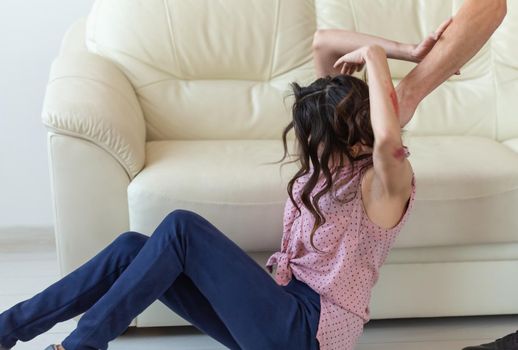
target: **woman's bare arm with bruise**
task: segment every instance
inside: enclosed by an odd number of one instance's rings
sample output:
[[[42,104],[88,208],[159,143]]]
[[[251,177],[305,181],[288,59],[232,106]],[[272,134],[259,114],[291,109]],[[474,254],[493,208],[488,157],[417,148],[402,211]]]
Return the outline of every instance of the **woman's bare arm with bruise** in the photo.
[[[367,190],[367,195],[362,196],[369,216],[371,220],[381,226],[393,227],[399,220],[411,193],[412,188],[411,184],[413,173],[410,163],[407,159],[401,136],[401,131],[398,113],[399,107],[395,90],[392,81],[385,51],[379,46],[375,45],[361,48],[344,56],[337,61],[335,65],[350,64],[366,64],[369,84],[370,116],[374,134],[373,159],[373,172],[370,168],[365,175],[368,185],[368,189],[362,188],[362,194]]]

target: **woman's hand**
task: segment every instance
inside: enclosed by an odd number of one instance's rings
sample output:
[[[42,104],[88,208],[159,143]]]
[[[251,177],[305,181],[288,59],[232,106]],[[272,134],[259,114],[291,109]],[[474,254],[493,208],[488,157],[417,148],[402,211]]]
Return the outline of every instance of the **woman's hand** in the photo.
[[[433,48],[447,28],[451,24],[453,19],[451,18],[443,22],[439,27],[420,43],[415,45],[398,43],[398,49],[392,51],[399,52],[399,55],[392,54],[393,58],[397,56],[398,59],[402,59],[416,63],[421,62]],[[342,56],[334,63],[333,68],[336,69],[341,66],[340,70],[341,74],[352,74],[360,71],[364,68],[365,64],[362,54],[365,53],[365,48],[371,45],[360,48]],[[459,71],[454,74],[460,75],[460,71]]]
[[[370,45],[368,46],[364,46],[340,57],[334,64],[335,69],[341,66],[340,70],[341,74],[352,74],[361,71],[365,65],[369,55],[373,52],[385,52],[381,46],[375,45]]]

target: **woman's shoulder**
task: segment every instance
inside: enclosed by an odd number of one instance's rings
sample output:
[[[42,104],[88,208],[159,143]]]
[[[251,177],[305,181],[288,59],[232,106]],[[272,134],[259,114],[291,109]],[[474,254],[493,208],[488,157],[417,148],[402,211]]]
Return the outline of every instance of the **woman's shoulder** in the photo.
[[[365,174],[365,176],[361,179],[359,189],[360,194],[358,206],[359,206],[364,217],[363,223],[376,229],[376,231],[393,232],[399,232],[399,231],[407,220],[414,205],[416,193],[416,184],[415,173],[412,172],[411,184],[409,196],[403,202],[395,201],[385,202],[378,200],[372,198],[375,197],[375,188],[372,187],[372,178],[374,173],[374,169],[369,169]],[[398,217],[399,218],[393,226],[388,228],[382,225],[377,221],[381,212],[381,217],[392,211],[388,209],[389,206],[397,207]],[[371,199],[366,201],[366,194],[370,194]],[[374,207],[368,203],[374,204]]]

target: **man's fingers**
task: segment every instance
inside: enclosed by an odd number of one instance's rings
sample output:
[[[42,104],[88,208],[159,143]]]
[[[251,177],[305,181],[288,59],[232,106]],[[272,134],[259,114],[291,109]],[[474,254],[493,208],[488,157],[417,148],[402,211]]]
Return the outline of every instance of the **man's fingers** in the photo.
[[[437,38],[436,40],[435,35],[436,34],[432,33],[421,43],[418,46],[416,50],[418,51],[427,50],[428,50],[435,45]]]
[[[443,22],[435,32],[436,38],[435,40],[438,40],[442,35],[447,28],[451,23],[453,19],[451,16],[449,19]]]

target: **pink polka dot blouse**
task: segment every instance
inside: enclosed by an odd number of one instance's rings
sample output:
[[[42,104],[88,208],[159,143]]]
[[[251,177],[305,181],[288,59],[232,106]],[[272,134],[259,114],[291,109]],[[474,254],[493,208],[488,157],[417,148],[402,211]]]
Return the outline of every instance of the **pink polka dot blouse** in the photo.
[[[364,159],[355,162],[353,178],[350,165],[339,169],[337,180],[341,182],[334,194],[341,200],[353,198],[347,202],[341,203],[333,199],[330,191],[320,198],[319,206],[327,221],[314,232],[313,243],[317,248],[327,253],[321,253],[314,250],[310,243],[310,235],[314,220],[312,214],[305,208],[300,199],[300,192],[310,173],[296,180],[293,187],[293,196],[301,210],[300,216],[288,196],[285,206],[281,251],[275,253],[267,260],[266,268],[272,273],[272,266],[276,264],[275,279],[279,285],[287,285],[293,275],[319,293],[321,297],[321,306],[317,337],[321,350],[352,350],[363,331],[363,326],[370,319],[369,304],[372,289],[378,279],[380,268],[384,262],[397,236],[407,219],[412,209],[415,197],[415,174],[412,179],[412,191],[407,208],[399,223],[391,229],[382,228],[373,223],[366,214],[361,197],[361,180],[366,170],[372,166],[372,155]],[[324,185],[325,179],[322,175],[312,193],[317,193]],[[344,184],[342,178],[352,179]]]

